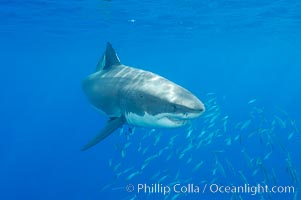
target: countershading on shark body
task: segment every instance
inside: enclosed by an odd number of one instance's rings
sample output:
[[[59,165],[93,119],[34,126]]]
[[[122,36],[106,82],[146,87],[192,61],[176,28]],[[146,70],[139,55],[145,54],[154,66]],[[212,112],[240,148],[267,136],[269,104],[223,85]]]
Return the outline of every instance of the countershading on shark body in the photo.
[[[105,113],[110,118],[104,128],[91,142],[84,146],[83,150],[90,148],[102,140],[126,123],[131,125],[154,128],[173,128],[182,126],[192,119],[199,117],[205,110],[203,103],[199,99],[186,89],[162,77],[151,72],[123,65],[120,61],[115,51],[110,43],[107,43],[107,48],[96,68],[96,72],[88,76],[83,82],[83,89],[92,105],[99,110]]]

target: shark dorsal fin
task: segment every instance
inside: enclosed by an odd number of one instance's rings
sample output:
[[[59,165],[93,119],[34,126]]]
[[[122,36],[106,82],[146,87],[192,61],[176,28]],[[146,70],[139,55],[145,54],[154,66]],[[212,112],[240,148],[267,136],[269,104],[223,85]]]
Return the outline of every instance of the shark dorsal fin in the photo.
[[[107,45],[106,50],[102,57],[102,58],[97,65],[96,70],[96,71],[105,70],[103,69],[108,69],[112,66],[115,65],[119,65],[121,64],[119,59],[115,51],[110,43],[108,41]]]

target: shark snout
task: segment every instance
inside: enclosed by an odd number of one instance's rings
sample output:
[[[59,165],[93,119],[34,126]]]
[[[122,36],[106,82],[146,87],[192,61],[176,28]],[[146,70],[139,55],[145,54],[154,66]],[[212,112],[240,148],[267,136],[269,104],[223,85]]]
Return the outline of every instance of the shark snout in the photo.
[[[196,97],[196,100],[192,109],[193,110],[196,112],[204,113],[203,112],[205,111],[205,107],[203,103],[198,99]]]
[[[193,100],[187,108],[187,113],[189,118],[194,118],[198,117],[204,113],[205,111],[205,107],[203,103],[198,99],[195,96],[194,102]]]
[[[181,103],[178,103],[176,107],[177,107],[175,114],[176,113],[177,113],[179,118],[185,119],[188,120],[196,118],[203,114],[205,111],[205,107],[204,105],[198,98],[191,94],[190,96],[189,94],[189,98],[182,99]]]
[[[177,95],[174,102],[176,105],[175,113],[179,114],[183,119],[193,119],[198,117],[204,113],[205,111],[205,107],[203,103],[193,94],[184,88],[178,87],[176,91],[177,91]]]

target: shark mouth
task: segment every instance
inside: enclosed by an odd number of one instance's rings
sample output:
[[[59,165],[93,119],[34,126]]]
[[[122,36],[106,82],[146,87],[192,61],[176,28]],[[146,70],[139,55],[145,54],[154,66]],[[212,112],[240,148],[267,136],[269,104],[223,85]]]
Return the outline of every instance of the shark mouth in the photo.
[[[187,123],[189,120],[188,119],[178,118],[180,117],[175,117],[167,116],[166,118],[173,122],[173,123],[178,124],[183,124],[183,125]]]

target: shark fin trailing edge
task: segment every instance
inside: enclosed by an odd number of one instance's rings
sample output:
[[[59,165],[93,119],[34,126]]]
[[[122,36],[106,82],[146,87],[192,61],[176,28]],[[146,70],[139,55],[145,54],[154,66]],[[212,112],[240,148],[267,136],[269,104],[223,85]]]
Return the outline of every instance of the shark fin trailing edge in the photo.
[[[119,118],[111,118],[107,123],[103,130],[101,130],[99,134],[92,140],[84,146],[81,150],[84,151],[88,149],[97,144],[108,136],[112,133],[117,129],[121,127],[124,123],[124,119],[121,117],[117,117]]]
[[[111,44],[111,43],[108,42],[107,45],[106,50],[102,57],[102,58],[98,63],[96,69],[96,71],[105,70],[103,69],[108,69],[113,65],[120,65],[121,63],[114,49]]]

